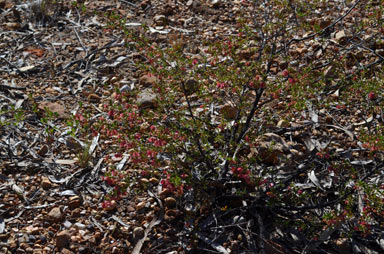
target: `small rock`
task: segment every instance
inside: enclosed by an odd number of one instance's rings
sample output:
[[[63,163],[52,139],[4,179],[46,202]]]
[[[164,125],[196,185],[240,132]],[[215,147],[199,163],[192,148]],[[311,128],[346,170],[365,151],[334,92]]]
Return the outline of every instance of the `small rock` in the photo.
[[[157,178],[153,177],[152,176],[149,180],[150,183],[155,185],[156,184],[160,183],[159,182],[159,180]]]
[[[333,118],[329,116],[328,115],[325,119],[325,122],[328,124],[333,124]]]
[[[71,242],[73,243],[77,243],[81,241],[81,237],[77,235],[72,235],[71,238]]]
[[[68,221],[65,221],[63,224],[65,228],[69,229],[72,225],[72,223]]]
[[[97,241],[101,240],[102,236],[101,232],[99,231],[97,231],[94,235],[94,236]]]
[[[154,75],[148,74],[146,74],[142,76],[139,79],[139,84],[142,85],[142,86],[147,88],[148,87],[153,87],[158,81],[158,80]]]
[[[278,68],[276,67],[270,67],[270,72],[274,74],[277,74],[278,72]]]
[[[46,90],[45,88],[45,92],[50,94],[57,95],[58,93],[56,90],[50,87],[49,86]]]
[[[155,15],[154,19],[153,20],[155,25],[158,26],[163,26],[167,25],[168,21],[168,20],[165,15]]]
[[[214,8],[216,8],[220,7],[221,3],[221,0],[212,0],[211,2],[211,6]]]
[[[282,119],[277,123],[277,127],[282,128],[280,127],[285,127],[285,128],[290,126],[290,123],[286,120]]]
[[[133,231],[133,236],[135,240],[139,240],[139,239],[143,238],[144,234],[144,229],[141,227],[135,227]]]
[[[87,224],[86,228],[88,231],[93,232],[94,230],[94,226],[91,224]]]
[[[21,243],[25,243],[29,241],[28,235],[26,234],[24,234],[20,236],[18,240],[20,244]]]
[[[95,245],[97,242],[97,240],[95,236],[93,234],[88,240],[89,243],[93,245]]]
[[[335,35],[334,35],[336,40],[338,41],[345,37],[346,35],[344,30],[342,30],[337,32],[336,31]]]
[[[168,3],[169,4],[165,4],[161,12],[161,14],[166,15],[164,16],[169,16],[174,14],[175,12],[175,7],[172,5]]]
[[[29,73],[33,73],[36,72],[37,68],[36,70],[36,66],[32,65],[26,65],[28,66],[19,67],[18,71],[19,70],[21,72]]]
[[[265,133],[262,138],[258,141],[259,146],[258,151],[258,157],[263,163],[271,165],[275,165],[281,160],[282,156],[285,152],[289,151],[289,148],[287,144],[283,138],[278,135],[274,133]]]
[[[5,9],[7,2],[6,0],[0,0],[0,7],[1,9]]]
[[[74,138],[70,136],[65,140],[65,142],[67,147],[71,150],[76,151],[74,152],[81,150],[82,148],[82,146],[80,142],[79,142]]]
[[[220,108],[220,113],[223,114],[224,118],[226,118],[228,120],[233,120],[235,119],[237,114],[237,110],[236,107],[228,103],[226,104]]]
[[[114,76],[110,78],[109,81],[110,84],[114,84],[120,80],[120,78],[116,76]]]
[[[63,216],[62,212],[61,211],[60,207],[54,207],[48,214],[49,218],[55,221],[59,221],[62,220]]]
[[[30,225],[31,226],[27,226],[25,229],[25,230],[27,234],[31,234],[35,235],[39,234],[41,230],[40,228],[36,226]]]
[[[39,156],[45,156],[47,154],[48,150],[49,150],[47,145],[43,145],[39,150],[37,153]]]
[[[48,177],[44,176],[42,176],[41,181],[41,187],[46,190],[51,188],[52,187],[52,183],[50,181]]]
[[[45,235],[44,236],[43,234],[39,236],[41,243],[42,244],[46,243],[47,239]]]
[[[48,113],[46,111],[56,113],[58,114],[59,118],[64,119],[68,117],[65,107],[62,104],[55,102],[42,101],[38,106],[38,109],[42,112]]]
[[[71,217],[74,218],[76,218],[80,216],[81,212],[82,211],[78,208],[75,208],[71,213]]]
[[[137,210],[132,206],[128,205],[127,208],[128,213],[129,212],[133,212]]]
[[[145,208],[146,207],[146,203],[147,202],[143,201],[141,202],[136,205],[136,209],[139,210],[141,210]]]
[[[18,244],[15,240],[12,240],[8,241],[8,246],[12,249],[16,249],[16,248]]]
[[[74,224],[75,227],[80,230],[84,230],[86,227],[84,224],[80,223],[78,223],[78,222]]]
[[[88,95],[88,101],[90,102],[97,103],[101,101],[101,97],[98,95],[94,93],[92,93]]]
[[[65,248],[61,250],[63,251],[59,252],[62,254],[73,254],[73,252]]]
[[[79,247],[78,252],[80,254],[91,253],[91,249],[88,247],[87,247],[81,246],[83,247]]]
[[[151,6],[151,1],[149,0],[145,0],[140,3],[140,7],[143,9],[146,9],[150,4]]]
[[[344,30],[343,30],[336,32],[334,35],[335,40],[340,44],[343,45],[347,42],[347,37]]]
[[[176,217],[180,215],[181,213],[179,210],[175,209],[169,209],[168,211],[167,209],[166,215]]]
[[[165,201],[165,206],[169,208],[175,207],[176,205],[176,199],[172,197],[167,197],[166,199],[165,197],[164,203]]]
[[[146,178],[141,178],[140,181],[141,184],[148,184],[149,182],[150,181]]]
[[[35,236],[33,235],[29,235],[29,241],[30,243],[34,243],[36,240]]]
[[[156,106],[156,94],[151,90],[153,89],[145,89],[139,93],[137,98],[137,102],[139,106],[139,109],[152,108]]]
[[[162,198],[162,199],[166,197],[170,192],[171,191],[167,188],[163,188],[163,189],[159,194],[160,198]]]
[[[69,245],[70,239],[70,235],[68,231],[66,230],[59,232],[56,237],[56,247],[61,248],[67,247]]]
[[[82,201],[81,197],[77,196],[71,196],[69,199],[68,207],[72,210],[79,207],[81,205]]]
[[[308,52],[308,49],[305,47],[300,47],[296,49],[299,55],[300,55],[304,54]]]

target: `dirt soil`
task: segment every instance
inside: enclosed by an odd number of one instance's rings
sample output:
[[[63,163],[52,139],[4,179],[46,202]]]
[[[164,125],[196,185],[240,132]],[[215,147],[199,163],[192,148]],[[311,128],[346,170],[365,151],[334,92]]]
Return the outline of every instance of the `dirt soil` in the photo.
[[[0,253],[198,253],[253,253],[251,247],[245,243],[251,238],[245,232],[248,225],[239,223],[238,229],[228,231],[228,236],[218,244],[211,242],[208,234],[197,233],[192,240],[184,222],[184,211],[179,207],[174,207],[175,197],[159,197],[151,192],[129,193],[111,209],[102,209],[101,204],[109,188],[101,179],[107,165],[102,160],[113,152],[106,140],[100,141],[96,135],[90,142],[89,166],[83,168],[79,157],[86,141],[76,138],[77,130],[73,130],[68,124],[81,107],[95,112],[91,119],[104,114],[103,107],[113,96],[115,87],[137,87],[142,90],[142,73],[135,67],[135,59],[143,57],[142,53],[129,47],[123,32],[107,27],[109,20],[105,14],[113,12],[125,18],[126,26],[132,30],[139,29],[144,23],[150,27],[148,35],[156,45],[170,45],[178,42],[189,55],[197,55],[202,52],[201,42],[206,40],[219,41],[227,36],[238,34],[237,15],[247,10],[248,15],[252,15],[253,6],[245,1],[205,1],[201,0],[167,1],[158,0],[130,1],[78,1],[77,7],[69,1],[59,1],[41,6],[39,2],[0,0],[0,121],[9,123],[0,127]],[[297,137],[312,136],[327,142],[326,136],[332,134],[344,150],[359,148],[354,133],[335,125],[362,124],[360,105],[355,103],[345,115],[339,107],[331,116],[321,111],[318,116],[323,126],[314,131],[303,123],[298,115],[291,131]],[[300,240],[274,241],[272,236],[263,243],[266,253],[292,253],[300,248],[293,248]],[[313,19],[323,28],[338,18],[341,10],[347,11],[349,6],[342,6],[341,1],[330,1],[335,4],[330,6],[324,20],[319,15]],[[299,62],[310,61],[306,53],[316,50],[312,57],[319,53],[316,42],[310,41],[293,49]],[[309,156],[308,144],[301,140],[292,156]],[[382,57],[372,54],[370,59],[361,56],[361,62],[381,67]],[[271,72],[277,74],[286,69],[283,62],[273,64]],[[351,246],[335,241],[333,245],[335,253]],[[270,102],[268,97],[262,99],[272,109],[286,102]],[[286,126],[284,121],[269,130],[276,133]],[[325,67],[318,70],[331,78],[335,73]],[[202,241],[206,246],[195,251],[191,246]],[[330,91],[337,97],[337,90],[332,90],[332,86],[337,84],[330,83]],[[339,34],[333,40],[345,40],[345,36]],[[125,163],[124,159],[116,159],[116,164]],[[151,179],[155,183],[161,179]],[[297,34],[302,38],[307,35]]]

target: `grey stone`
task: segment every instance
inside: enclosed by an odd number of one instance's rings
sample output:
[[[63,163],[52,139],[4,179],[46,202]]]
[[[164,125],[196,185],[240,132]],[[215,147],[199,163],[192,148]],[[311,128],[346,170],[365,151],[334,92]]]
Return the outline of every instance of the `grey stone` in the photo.
[[[139,93],[137,98],[137,102],[139,106],[139,109],[152,108],[156,106],[156,100],[157,96],[156,95],[152,90],[153,89],[144,89]]]

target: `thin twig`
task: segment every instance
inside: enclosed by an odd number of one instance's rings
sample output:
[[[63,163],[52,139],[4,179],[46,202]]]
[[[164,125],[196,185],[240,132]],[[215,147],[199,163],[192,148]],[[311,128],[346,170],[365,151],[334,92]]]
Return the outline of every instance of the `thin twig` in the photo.
[[[206,164],[210,170],[214,170],[214,169],[209,158],[207,158],[207,157],[204,150],[203,149],[200,142],[200,139],[196,133],[193,133],[194,138],[199,151],[201,156],[202,156]],[[182,85],[183,93],[187,102],[188,110],[191,116],[194,123],[195,125],[196,123],[196,119],[193,113],[189,98],[188,99],[186,88],[184,82],[182,82]]]
[[[1,89],[14,90],[26,90],[26,87],[15,87],[7,85],[0,84],[0,91]]]
[[[122,2],[130,5],[136,8],[137,6],[137,5],[128,1],[124,0],[119,0]]]
[[[84,45],[75,27],[74,30],[77,38],[86,54],[87,55],[88,55],[88,51],[86,47]]]
[[[22,77],[25,77],[26,76],[20,69],[5,58],[1,56],[0,55],[0,59],[1,59],[7,63],[12,67],[16,69],[17,69],[17,70]]]

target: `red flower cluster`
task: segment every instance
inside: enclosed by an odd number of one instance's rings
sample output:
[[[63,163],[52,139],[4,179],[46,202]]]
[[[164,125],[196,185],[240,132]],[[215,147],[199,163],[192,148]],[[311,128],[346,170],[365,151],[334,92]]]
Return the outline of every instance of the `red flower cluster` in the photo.
[[[164,171],[165,175],[166,173],[166,178],[161,180],[160,183],[165,191],[176,194],[180,196],[183,195],[184,191],[184,184],[181,184],[177,186],[175,186],[175,184],[171,182],[171,176],[168,172]],[[182,177],[183,179],[183,176]],[[187,187],[188,189],[188,186]]]
[[[368,97],[368,99],[372,101],[376,99],[376,96],[374,92],[369,92]]]
[[[250,183],[250,171],[248,170],[246,170],[240,167],[232,167],[231,170],[234,176],[235,176],[243,180],[248,184]]]
[[[216,86],[217,86],[217,88],[221,89],[225,88],[226,84],[224,83],[222,83],[218,82]]]
[[[161,140],[155,137],[150,137],[146,140],[150,143],[154,144],[155,147],[162,147],[166,145],[168,143],[164,140]]]
[[[133,163],[137,163],[141,162],[141,158],[142,160],[140,153],[138,152],[132,152],[130,155],[131,158]]]
[[[164,190],[168,190],[170,192],[174,192],[176,189],[173,183],[170,182],[170,176],[171,178],[170,174],[167,174],[166,179],[162,179],[160,182]]]

